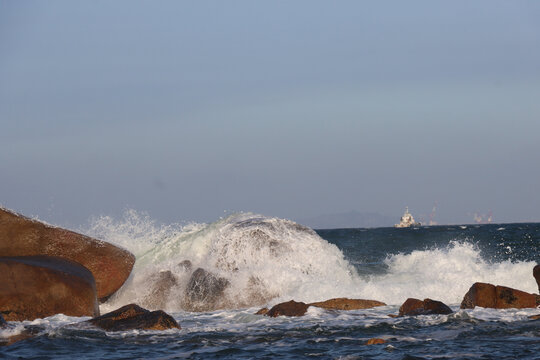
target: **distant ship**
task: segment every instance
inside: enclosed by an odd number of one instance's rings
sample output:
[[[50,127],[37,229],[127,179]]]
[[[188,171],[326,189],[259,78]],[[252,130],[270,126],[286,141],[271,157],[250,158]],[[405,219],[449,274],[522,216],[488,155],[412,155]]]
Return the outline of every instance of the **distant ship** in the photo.
[[[412,215],[412,214],[409,213],[408,208],[407,206],[405,212],[403,215],[400,219],[400,223],[395,225],[393,225],[397,228],[401,228],[412,227],[421,226],[421,223],[415,221]]]

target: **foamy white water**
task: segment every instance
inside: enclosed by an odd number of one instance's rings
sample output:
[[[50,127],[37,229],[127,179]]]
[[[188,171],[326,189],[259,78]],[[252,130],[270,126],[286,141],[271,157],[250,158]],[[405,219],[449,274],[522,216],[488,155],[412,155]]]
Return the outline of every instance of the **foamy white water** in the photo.
[[[448,304],[459,304],[472,283],[479,281],[508,286],[535,293],[536,285],[531,275],[532,262],[505,262],[492,263],[482,258],[479,250],[472,243],[454,241],[444,248],[416,250],[411,253],[390,255],[385,260],[388,269],[386,274],[361,277],[346,259],[342,251],[310,229],[290,221],[247,213],[235,214],[210,224],[171,225],[159,226],[150,217],[129,210],[121,221],[105,217],[95,219],[86,233],[124,247],[133,252],[137,259],[131,278],[109,302],[101,306],[104,312],[130,302],[177,311],[186,308],[185,295],[186,287],[194,269],[203,268],[216,276],[227,280],[229,284],[223,295],[225,299],[216,308],[243,308],[293,300],[311,302],[337,297],[348,297],[380,300],[393,305],[401,304],[409,297],[437,299]],[[169,290],[157,292],[153,285],[165,271],[174,275],[175,283]],[[189,260],[192,268],[186,267],[184,260]]]

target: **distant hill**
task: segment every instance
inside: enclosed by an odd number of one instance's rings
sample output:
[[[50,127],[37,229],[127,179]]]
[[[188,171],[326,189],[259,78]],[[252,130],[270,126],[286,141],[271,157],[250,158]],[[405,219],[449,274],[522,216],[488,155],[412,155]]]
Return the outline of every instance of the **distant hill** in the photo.
[[[376,213],[352,211],[351,212],[332,214],[321,215],[314,217],[299,219],[294,220],[303,225],[309,226],[314,229],[354,228],[390,227],[394,225],[399,219]]]

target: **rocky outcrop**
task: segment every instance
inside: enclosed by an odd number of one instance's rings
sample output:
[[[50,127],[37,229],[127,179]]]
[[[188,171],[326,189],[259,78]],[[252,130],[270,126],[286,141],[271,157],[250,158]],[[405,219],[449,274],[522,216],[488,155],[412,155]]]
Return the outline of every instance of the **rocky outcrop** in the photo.
[[[413,316],[420,315],[443,314],[451,314],[453,311],[446,305],[440,301],[434,300],[427,298],[422,301],[418,299],[412,298],[408,298],[401,306],[399,310],[399,316]]]
[[[57,257],[35,256],[28,257],[0,257],[0,274],[2,274],[2,284],[0,288],[0,312],[7,321],[15,321],[30,320],[47,317],[60,313],[71,316],[99,316],[99,310],[94,279],[90,271],[78,263]]]
[[[460,307],[463,309],[469,309],[477,306],[487,308],[505,309],[506,308],[534,308],[540,304],[540,296],[538,295],[528,293],[518,290],[502,286],[497,286],[490,284],[477,282],[471,286],[471,287],[464,297]]]
[[[540,265],[536,265],[533,269],[533,275],[537,283],[538,287],[539,295],[540,293]]]
[[[382,302],[374,300],[355,299],[341,298],[335,298],[320,302],[309,303],[309,305],[326,309],[341,310],[349,310],[366,309],[381,306],[385,306],[386,304]]]
[[[161,310],[153,311],[152,312],[141,307],[135,304],[128,304],[116,310],[87,321],[88,323],[101,328],[107,331],[147,330],[163,330],[175,328],[180,329],[180,325],[169,315]]]
[[[0,208],[0,255],[5,256],[55,256],[78,262],[91,271],[95,279],[98,299],[104,300],[120,288],[128,277],[136,259],[130,252],[105,242],[101,241],[64,229],[47,225],[38,221],[33,220],[4,209]]]
[[[303,316],[306,312],[309,306],[308,304],[301,302],[297,302],[293,300],[278,304],[272,307],[265,315],[270,317],[285,316]]]
[[[205,311],[218,309],[225,306],[223,294],[225,290],[230,284],[227,279],[217,276],[201,268],[197,268],[192,274],[186,288],[184,309],[192,311]]]

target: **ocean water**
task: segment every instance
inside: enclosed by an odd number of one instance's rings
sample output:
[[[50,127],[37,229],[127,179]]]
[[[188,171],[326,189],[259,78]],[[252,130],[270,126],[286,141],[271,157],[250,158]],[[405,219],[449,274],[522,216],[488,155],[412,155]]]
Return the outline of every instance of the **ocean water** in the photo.
[[[424,227],[412,229],[389,228],[313,230],[291,221],[246,213],[235,214],[210,224],[160,225],[144,214],[129,210],[121,219],[102,217],[94,219],[82,232],[124,247],[136,254],[137,260],[131,276],[118,293],[100,307],[101,314],[133,302],[149,309],[164,309],[180,323],[181,330],[108,332],[76,325],[89,318],[77,318],[60,315],[32,321],[12,322],[7,330],[0,330],[0,337],[18,334],[27,326],[36,329],[38,336],[0,348],[0,358],[57,359],[115,359],[310,358],[333,359],[540,359],[540,320],[530,320],[528,316],[540,314],[540,309],[459,309],[462,298],[472,284],[479,281],[508,286],[532,293],[539,293],[532,273],[533,266],[540,261],[540,224],[503,224]],[[370,299],[386,302],[386,306],[356,311],[331,311],[310,307],[305,316],[271,318],[254,314],[259,308],[290,300],[313,302],[338,297]],[[195,268],[202,268],[227,281],[227,287],[219,297],[191,298],[185,294],[191,274]],[[453,314],[395,318],[390,317],[408,297],[441,300],[455,310]],[[165,273],[174,279],[174,285],[165,289],[154,286]],[[377,345],[364,345],[369,338],[382,338],[387,342]]]

